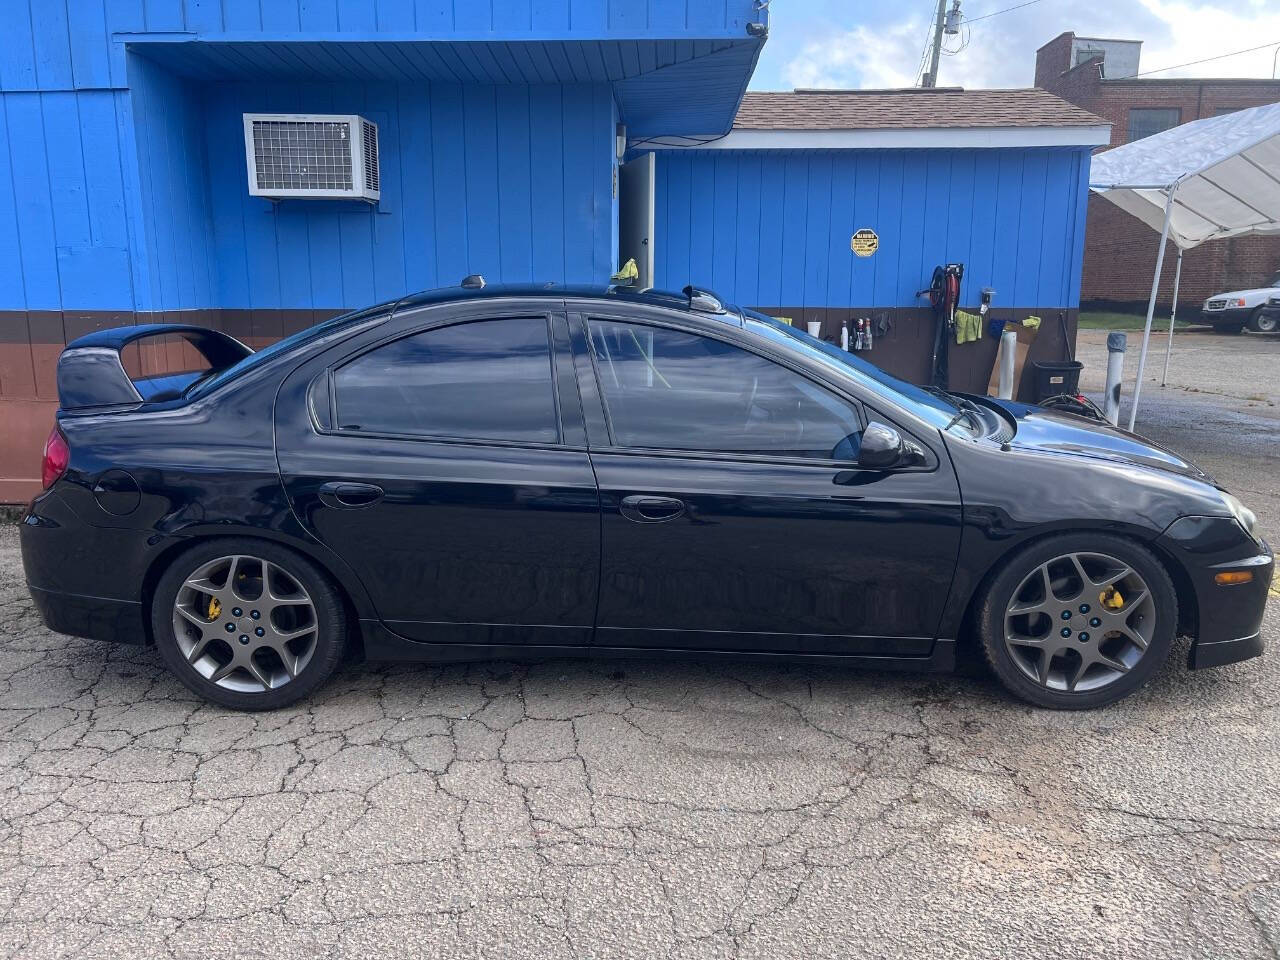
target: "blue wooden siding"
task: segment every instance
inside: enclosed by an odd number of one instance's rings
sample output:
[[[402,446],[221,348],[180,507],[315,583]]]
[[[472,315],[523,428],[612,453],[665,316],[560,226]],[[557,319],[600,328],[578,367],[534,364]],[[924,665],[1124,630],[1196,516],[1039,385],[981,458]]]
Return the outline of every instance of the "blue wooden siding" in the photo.
[[[0,47],[0,90],[83,89],[124,85],[126,69],[122,39],[128,35],[183,34],[204,41],[324,41],[436,40],[512,41],[693,38],[742,40],[747,22],[765,19],[752,0],[537,0],[291,0],[4,0],[0,5],[0,37],[32,38],[32,42],[9,42]]]
[[[916,291],[927,285],[935,264],[965,262],[964,302],[976,304],[981,287],[994,287],[1001,307],[1078,307],[1089,155],[1087,148],[877,151],[658,151],[655,222],[655,286],[677,289],[690,282],[706,284],[724,296],[744,305],[778,307],[888,307],[917,305]],[[870,258],[857,258],[850,251],[850,235],[864,227],[877,231],[881,248]]]
[[[469,273],[481,273],[491,282],[604,282],[613,268],[617,201],[612,196],[613,104],[607,86],[488,86],[360,84],[227,84],[208,91],[203,102],[216,282],[212,305],[234,308],[350,308],[429,287],[454,284]],[[247,193],[241,117],[244,112],[356,112],[379,124],[382,196],[378,206],[340,200],[288,200],[275,204]]]
[[[752,0],[352,0],[4,0],[0,10],[0,137],[0,310],[172,310],[199,307],[348,307],[479,272],[494,280],[604,281],[616,261],[617,201],[613,194],[613,132],[621,110],[634,109],[644,121],[660,120],[659,101],[690,109],[671,89],[690,62],[725,88],[700,109],[731,111],[759,44],[742,49],[747,21],[765,19]],[[286,201],[276,206],[247,196],[239,113],[257,111],[363,112],[380,124],[384,199],[375,210],[356,202]],[[250,80],[258,63],[292,63],[310,78]],[[198,75],[195,50],[222,50],[220,73]],[[686,67],[650,92],[636,76],[666,66]]]

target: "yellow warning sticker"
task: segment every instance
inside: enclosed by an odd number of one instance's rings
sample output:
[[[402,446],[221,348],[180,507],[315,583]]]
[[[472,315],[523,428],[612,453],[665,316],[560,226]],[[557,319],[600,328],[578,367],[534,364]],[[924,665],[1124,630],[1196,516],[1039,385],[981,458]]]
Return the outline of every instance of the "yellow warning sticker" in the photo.
[[[869,257],[876,252],[879,246],[879,238],[873,229],[864,228],[856,231],[851,238],[851,250],[858,257]]]

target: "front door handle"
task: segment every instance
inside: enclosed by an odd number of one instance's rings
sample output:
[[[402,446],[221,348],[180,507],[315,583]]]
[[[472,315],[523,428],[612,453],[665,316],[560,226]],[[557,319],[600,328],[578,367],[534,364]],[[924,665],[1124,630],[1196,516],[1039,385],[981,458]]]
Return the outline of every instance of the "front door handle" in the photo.
[[[679,518],[685,511],[685,504],[680,500],[667,497],[644,495],[634,495],[623,498],[620,508],[621,514],[634,522],[647,523],[661,522]]]
[[[384,490],[374,484],[344,481],[331,481],[319,487],[319,499],[328,506],[339,509],[357,509],[373,505],[383,498]]]

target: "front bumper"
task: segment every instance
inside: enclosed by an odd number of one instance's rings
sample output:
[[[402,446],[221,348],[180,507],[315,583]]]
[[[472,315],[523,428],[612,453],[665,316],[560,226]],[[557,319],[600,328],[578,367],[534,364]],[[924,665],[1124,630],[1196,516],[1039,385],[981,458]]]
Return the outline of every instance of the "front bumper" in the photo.
[[[1260,632],[1251,636],[1230,640],[1212,642],[1196,641],[1191,648],[1188,665],[1192,670],[1222,666],[1261,656],[1264,648]]]
[[[1249,320],[1252,314],[1252,308],[1231,307],[1217,310],[1201,309],[1201,322],[1214,325],[1231,325],[1242,324]]]
[[[1196,669],[1218,666],[1260,656],[1263,650],[1261,628],[1274,569],[1274,554],[1266,543],[1253,540],[1233,519],[1218,517],[1184,517],[1170,526],[1161,537],[1161,545],[1179,560],[1194,595],[1194,640],[1189,656],[1189,668]],[[1248,571],[1254,575],[1248,583],[1221,585],[1214,580],[1219,572]]]

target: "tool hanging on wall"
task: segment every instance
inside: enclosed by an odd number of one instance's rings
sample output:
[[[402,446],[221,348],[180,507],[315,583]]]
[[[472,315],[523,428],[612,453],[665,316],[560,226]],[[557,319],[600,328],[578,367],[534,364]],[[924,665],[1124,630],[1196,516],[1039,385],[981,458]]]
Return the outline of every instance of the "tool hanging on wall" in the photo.
[[[964,265],[960,263],[951,263],[935,268],[929,288],[917,292],[917,296],[927,295],[935,314],[935,328],[931,367],[931,384],[946,389],[949,379],[949,340],[955,329],[955,313],[959,301]]]
[[[850,349],[850,333],[847,320],[843,320],[840,335],[840,348],[847,351]]]

